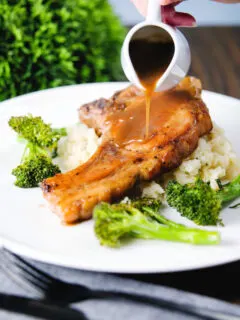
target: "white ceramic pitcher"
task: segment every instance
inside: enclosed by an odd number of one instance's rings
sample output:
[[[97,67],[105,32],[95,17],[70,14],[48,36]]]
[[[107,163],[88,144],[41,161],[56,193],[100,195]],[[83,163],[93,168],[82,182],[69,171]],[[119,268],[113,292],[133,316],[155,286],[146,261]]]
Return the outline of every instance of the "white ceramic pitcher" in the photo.
[[[121,55],[121,61],[124,72],[129,81],[138,87],[144,90],[143,86],[140,82],[129,55],[129,47],[130,41],[134,39],[134,35],[140,30],[143,37],[149,38],[149,30],[151,30],[148,26],[154,26],[160,28],[162,33],[170,35],[175,47],[173,57],[171,62],[168,67],[164,73],[159,79],[156,85],[155,91],[162,91],[170,89],[176,85],[185,77],[188,72],[191,62],[191,58],[190,49],[187,41],[183,34],[176,28],[161,22],[161,7],[159,4],[159,0],[149,0],[147,17],[145,21],[136,25],[130,30],[125,39],[123,45]]]

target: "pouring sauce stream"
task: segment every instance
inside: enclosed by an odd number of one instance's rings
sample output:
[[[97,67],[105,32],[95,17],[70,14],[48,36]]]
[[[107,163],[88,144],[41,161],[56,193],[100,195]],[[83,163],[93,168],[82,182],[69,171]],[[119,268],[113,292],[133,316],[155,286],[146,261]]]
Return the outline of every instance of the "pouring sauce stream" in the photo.
[[[147,138],[149,134],[149,122],[150,116],[151,102],[152,96],[156,88],[157,83],[160,78],[165,72],[169,65],[173,57],[174,53],[174,43],[171,41],[164,42],[160,41],[151,41],[138,39],[130,42],[129,51],[130,57],[137,74],[139,78],[140,82],[145,90],[146,108],[145,138]]]

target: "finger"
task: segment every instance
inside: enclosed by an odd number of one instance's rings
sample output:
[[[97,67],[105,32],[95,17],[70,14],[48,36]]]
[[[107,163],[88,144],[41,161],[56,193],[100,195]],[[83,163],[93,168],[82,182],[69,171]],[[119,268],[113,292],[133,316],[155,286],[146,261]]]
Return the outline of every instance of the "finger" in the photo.
[[[228,4],[240,3],[240,0],[214,0],[214,1]]]
[[[182,2],[178,0],[161,0],[160,3],[160,4],[164,6],[165,5],[167,5],[172,4],[178,2]]]
[[[178,12],[175,11],[175,5],[171,4],[173,5],[170,5],[162,7],[162,18],[163,22],[172,26],[177,27],[175,26],[180,26],[191,27],[196,26],[196,22],[195,18],[191,15],[186,13]]]
[[[148,0],[132,0],[132,1],[140,13],[144,16],[146,16],[147,12],[148,2]]]
[[[192,15],[185,13],[176,12],[174,8],[177,5],[181,2],[183,1],[180,0],[159,0],[161,4],[166,4],[162,6],[162,19],[164,23],[174,26],[186,26],[191,27],[196,25],[196,21]],[[134,4],[135,4],[139,11],[142,15],[146,16],[147,12],[148,2],[148,0],[132,0]],[[167,3],[171,3],[172,4],[168,5],[167,4]]]
[[[144,16],[148,15],[147,14],[148,2],[148,0],[131,0],[134,4],[140,13]],[[163,6],[171,4],[177,4],[181,2],[182,1],[176,0],[159,0],[159,4]]]

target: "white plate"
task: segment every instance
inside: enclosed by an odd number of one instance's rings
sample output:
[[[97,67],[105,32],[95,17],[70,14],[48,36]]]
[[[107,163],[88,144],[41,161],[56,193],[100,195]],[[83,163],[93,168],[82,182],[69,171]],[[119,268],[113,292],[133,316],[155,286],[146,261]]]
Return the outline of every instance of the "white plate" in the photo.
[[[226,227],[219,227],[222,237],[222,243],[218,246],[198,246],[160,241],[145,241],[137,240],[119,249],[112,249],[101,247],[94,235],[92,220],[75,226],[67,227],[61,224],[58,218],[48,209],[39,189],[25,190],[13,186],[14,177],[9,173],[19,163],[23,146],[16,142],[15,134],[8,127],[8,119],[14,115],[24,115],[30,112],[34,115],[39,115],[56,126],[64,126],[77,122],[77,108],[82,104],[101,97],[108,97],[115,91],[125,87],[127,83],[99,83],[93,84],[70,86],[42,91],[11,99],[0,104],[0,201],[1,205],[0,214],[0,240],[2,245],[17,253],[46,262],[70,267],[98,271],[128,273],[169,272],[194,269],[222,264],[240,259],[240,209],[233,210],[227,209],[221,214]],[[216,123],[225,129],[227,135],[240,157],[239,131],[240,107],[240,100],[205,91],[203,97],[209,108],[213,119]],[[169,209],[171,216],[178,220],[180,215]]]

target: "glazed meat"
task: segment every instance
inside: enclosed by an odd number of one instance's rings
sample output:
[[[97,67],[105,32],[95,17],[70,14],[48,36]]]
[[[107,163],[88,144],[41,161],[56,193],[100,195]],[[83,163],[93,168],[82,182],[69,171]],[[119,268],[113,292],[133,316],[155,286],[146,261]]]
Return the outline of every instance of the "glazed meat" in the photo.
[[[139,96],[144,97],[144,93],[141,90],[134,86],[130,86],[125,89],[117,92],[108,100],[104,98],[101,98],[90,103],[84,105],[80,107],[79,112],[79,116],[81,121],[91,128],[94,128],[98,135],[102,135],[102,131],[105,127],[105,119],[108,115],[125,109],[127,103]]]
[[[183,160],[193,152],[197,146],[200,137],[212,130],[212,123],[207,108],[201,98],[201,84],[199,80],[190,77],[184,79],[177,87],[166,92],[153,94],[151,105],[149,135],[145,138],[145,98],[141,91],[132,86],[122,91],[118,92],[109,100],[101,99],[85,105],[78,110],[81,121],[94,128],[98,134],[102,136],[102,143],[94,155],[84,164],[66,174],[59,174],[54,177],[46,179],[42,184],[43,194],[50,204],[53,211],[57,213],[64,222],[71,223],[91,218],[94,206],[101,201],[111,202],[122,196],[139,181],[152,179],[179,166]]]

